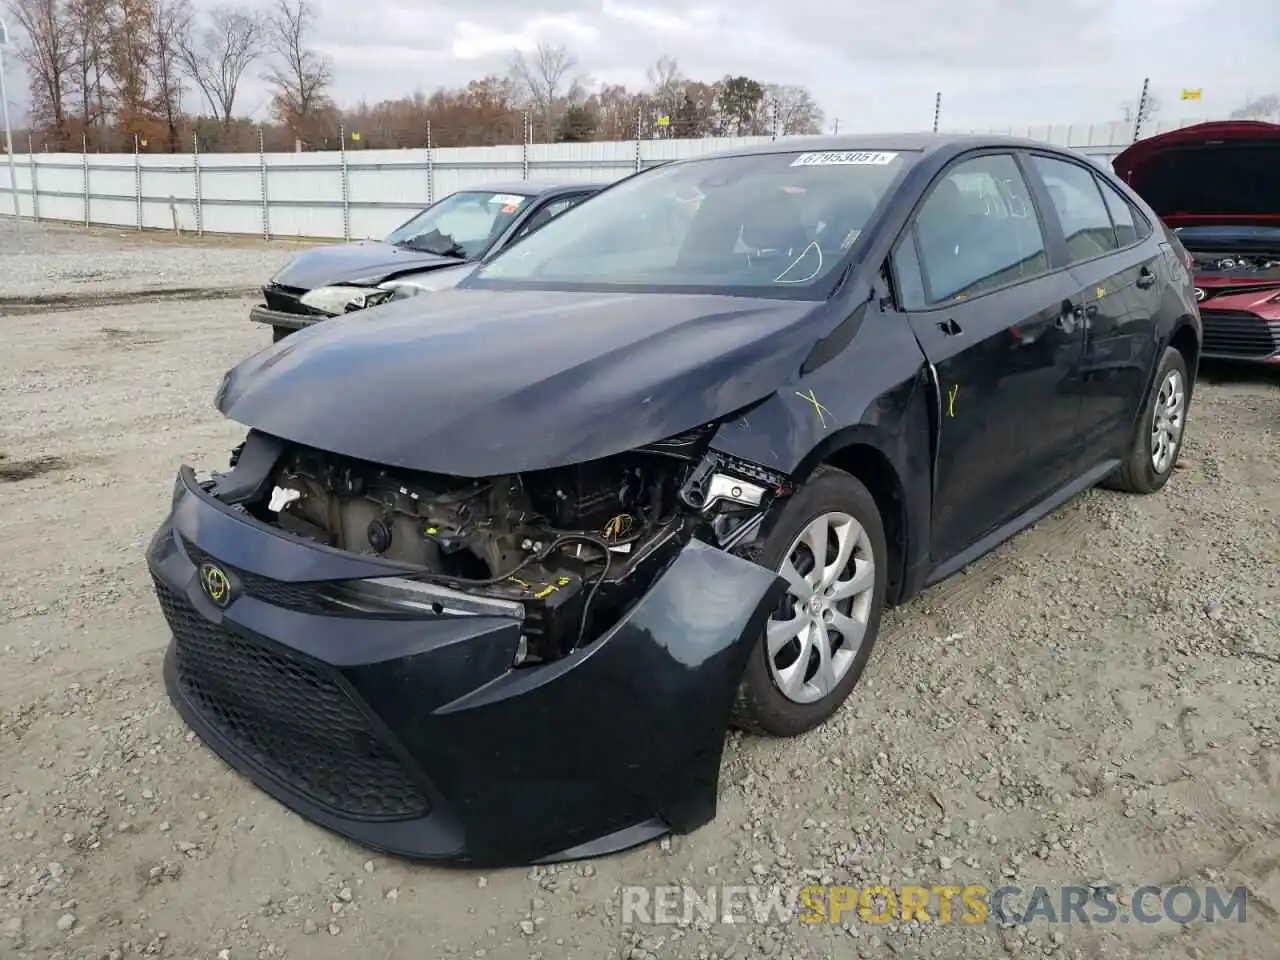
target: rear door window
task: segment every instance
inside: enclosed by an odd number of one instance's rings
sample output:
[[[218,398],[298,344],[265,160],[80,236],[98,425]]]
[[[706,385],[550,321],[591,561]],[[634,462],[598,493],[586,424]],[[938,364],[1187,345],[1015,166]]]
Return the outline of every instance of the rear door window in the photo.
[[[1116,188],[1111,185],[1103,178],[1098,178],[1098,183],[1115,227],[1118,242],[1121,247],[1125,247],[1144,239],[1151,233],[1150,228],[1146,221],[1120,193]]]
[[[1067,161],[1037,155],[1032,157],[1032,163],[1044,182],[1064,232],[1072,263],[1086,261],[1118,249],[1117,232],[1095,176],[1084,167]]]

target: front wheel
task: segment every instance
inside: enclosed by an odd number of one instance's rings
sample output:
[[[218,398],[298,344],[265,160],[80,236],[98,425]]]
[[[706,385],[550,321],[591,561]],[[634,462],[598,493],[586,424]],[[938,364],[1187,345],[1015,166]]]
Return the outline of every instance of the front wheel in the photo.
[[[1105,488],[1131,493],[1150,494],[1162,489],[1174,471],[1182,446],[1189,403],[1190,388],[1186,360],[1178,350],[1168,347],[1165,351],[1156,373],[1154,389],[1137,421],[1131,443],[1121,467],[1101,484]]]
[[[887,585],[887,549],[882,519],[873,497],[861,482],[843,471],[821,466],[783,507],[756,560],[777,570],[789,587],[748,661],[730,719],[738,728],[774,737],[797,736],[823,723],[842,705],[860,678],[877,637]]]

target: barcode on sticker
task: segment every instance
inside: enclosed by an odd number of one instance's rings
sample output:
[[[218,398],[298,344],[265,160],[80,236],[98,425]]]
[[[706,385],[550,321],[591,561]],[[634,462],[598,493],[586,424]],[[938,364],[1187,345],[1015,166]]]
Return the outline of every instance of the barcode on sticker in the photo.
[[[857,151],[832,151],[801,154],[790,166],[855,165],[888,165],[899,155],[895,152]]]

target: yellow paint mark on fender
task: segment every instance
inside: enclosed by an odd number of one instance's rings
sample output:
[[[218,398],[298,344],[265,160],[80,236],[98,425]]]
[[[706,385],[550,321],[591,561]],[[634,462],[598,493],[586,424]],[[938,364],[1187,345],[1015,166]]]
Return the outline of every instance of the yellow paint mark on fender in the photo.
[[[1100,299],[1106,296],[1106,292],[1105,288],[1101,287],[1097,287],[1095,291],[1097,298]]]
[[[955,403],[958,392],[958,384],[953,384],[948,391],[948,417],[955,418]]]
[[[834,416],[816,397],[815,393],[812,389],[806,393],[796,392],[796,396],[804,400],[812,406],[819,419],[824,430],[828,427],[826,416],[831,415],[834,421]]]

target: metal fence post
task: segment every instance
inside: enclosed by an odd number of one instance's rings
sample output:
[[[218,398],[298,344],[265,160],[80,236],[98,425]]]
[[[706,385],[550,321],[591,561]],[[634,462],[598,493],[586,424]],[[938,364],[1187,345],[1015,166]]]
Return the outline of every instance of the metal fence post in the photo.
[[[193,171],[196,232],[198,237],[203,237],[202,200],[202,190],[198,135],[193,131],[192,138]]]
[[[426,198],[428,206],[433,203],[434,184],[433,155],[431,120],[426,120]]]
[[[40,222],[39,186],[38,181],[38,166],[31,133],[28,137],[28,161],[31,183],[33,220]]]
[[[530,133],[530,121],[528,113],[524,113],[523,118],[522,170],[523,179],[527,181],[529,178],[529,155]]]
[[[771,141],[776,141],[779,133],[778,125],[779,121],[778,103],[776,99],[771,99],[770,103],[771,123]]]
[[[939,130],[941,105],[942,101],[942,94],[940,91],[936,93],[935,100],[935,110],[933,124],[933,133],[937,134]]]
[[[1137,106],[1133,139],[1134,144],[1141,139],[1141,133],[1147,108],[1149,93],[1149,77],[1144,82],[1139,102]]]
[[[90,226],[90,178],[89,165],[87,157],[87,134],[82,134],[82,172],[83,194],[83,206],[84,226]]]
[[[643,116],[643,112],[642,108],[637,108],[636,138],[636,142],[634,162],[635,170],[638,173],[642,168],[641,143]]]
[[[260,186],[261,208],[262,228],[264,241],[271,238],[270,228],[268,192],[268,170],[265,155],[263,130],[260,125],[258,132],[258,147],[260,166]]]
[[[348,167],[347,154],[345,148],[345,126],[340,123],[340,154],[341,176],[341,189],[343,224],[343,235],[344,241],[351,241],[350,221]]]
[[[141,231],[143,227],[142,171],[139,148],[139,136],[135,133],[135,188],[136,210],[136,228]]]

